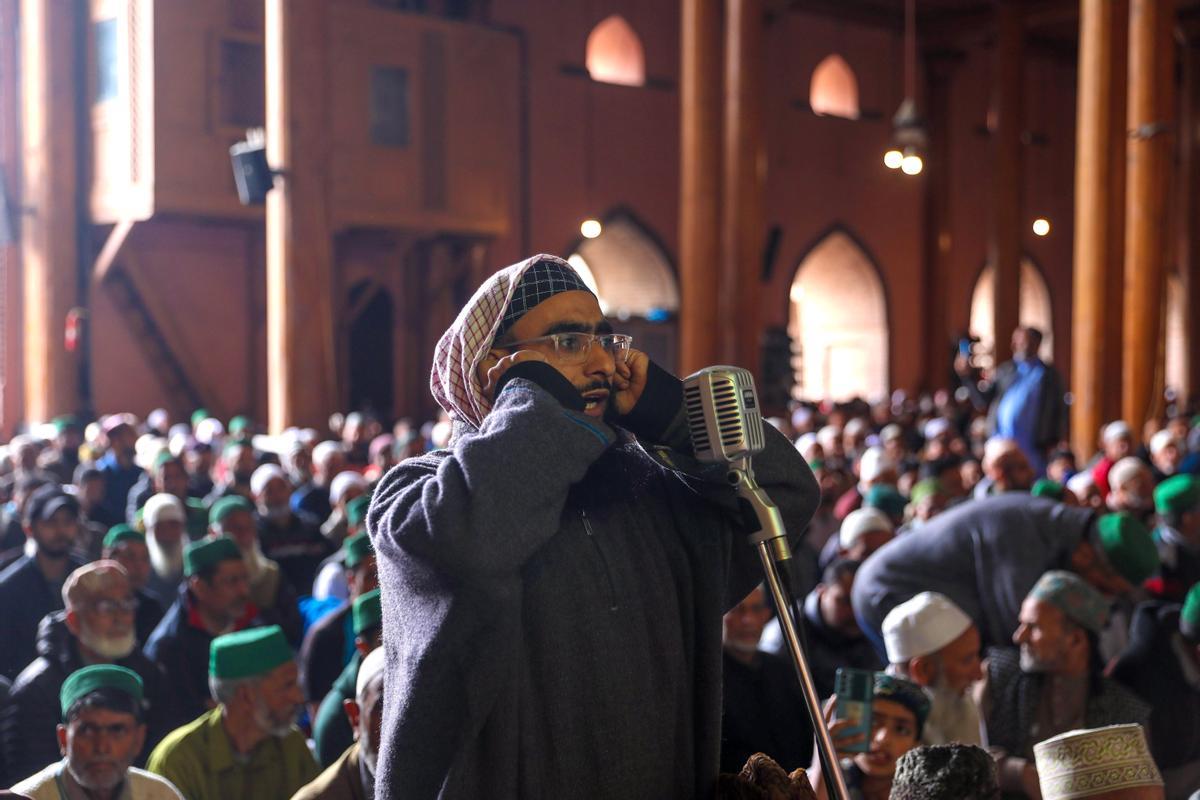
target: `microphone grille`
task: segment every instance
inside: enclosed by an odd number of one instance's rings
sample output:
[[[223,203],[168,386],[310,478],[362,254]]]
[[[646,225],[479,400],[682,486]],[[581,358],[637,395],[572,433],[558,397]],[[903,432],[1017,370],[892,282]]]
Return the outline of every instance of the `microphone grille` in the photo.
[[[760,414],[752,377],[748,371],[737,367],[717,366],[704,369],[686,378],[684,382],[684,401],[694,452],[698,460],[708,463],[727,463],[759,453],[765,445]]]

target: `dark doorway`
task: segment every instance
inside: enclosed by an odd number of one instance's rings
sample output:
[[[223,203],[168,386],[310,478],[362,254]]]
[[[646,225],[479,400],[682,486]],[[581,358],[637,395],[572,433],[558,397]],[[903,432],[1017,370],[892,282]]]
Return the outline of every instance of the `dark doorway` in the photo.
[[[362,282],[350,290],[348,307],[362,309],[350,324],[348,354],[349,376],[349,396],[350,410],[372,411],[382,422],[390,423],[394,414],[394,312],[392,300],[386,290],[372,282]]]

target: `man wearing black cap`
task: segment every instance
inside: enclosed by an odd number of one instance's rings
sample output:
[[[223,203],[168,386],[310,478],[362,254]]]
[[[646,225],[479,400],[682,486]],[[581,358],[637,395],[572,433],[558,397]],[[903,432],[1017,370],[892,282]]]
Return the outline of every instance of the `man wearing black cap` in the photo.
[[[236,544],[226,536],[190,544],[184,554],[185,584],[146,644],[144,653],[160,666],[176,692],[176,709],[183,719],[192,719],[209,709],[208,661],[210,643],[214,637],[224,633],[241,630],[257,622],[257,610],[250,601],[250,587],[246,565]]]
[[[592,797],[701,797],[714,792],[718,770],[721,703],[721,616],[763,579],[756,552],[748,543],[724,469],[697,465],[684,412],[682,384],[610,328],[596,297],[567,263],[540,255],[495,274],[481,287],[437,345],[431,389],[456,426],[448,448],[398,464],[379,482],[367,522],[380,568],[387,668],[383,739],[376,776],[376,797],[509,798],[579,794],[582,779]],[[819,487],[792,443],[768,425],[765,450],[753,460],[757,477],[797,541],[817,504]]]
[[[62,587],[67,575],[80,564],[71,554],[79,529],[79,506],[77,501],[56,485],[47,485],[35,492],[26,503],[25,528],[33,549],[32,555],[23,556],[0,573],[0,648],[0,673],[11,680],[36,657],[35,641],[38,623],[46,614],[63,608]]]
[[[62,685],[58,700],[63,722],[57,726],[58,745],[63,758],[15,785],[13,792],[38,800],[59,800],[63,798],[150,800],[184,800],[170,781],[131,766],[142,748],[147,734],[142,712],[143,686],[138,674],[121,666],[103,664],[85,667],[71,674]]]

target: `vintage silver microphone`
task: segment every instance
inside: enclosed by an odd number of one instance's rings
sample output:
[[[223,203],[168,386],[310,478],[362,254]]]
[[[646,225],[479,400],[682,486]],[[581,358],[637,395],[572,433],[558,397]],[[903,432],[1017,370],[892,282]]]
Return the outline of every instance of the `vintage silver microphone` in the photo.
[[[793,613],[793,600],[784,589],[779,573],[780,564],[786,569],[791,557],[784,523],[778,508],[755,481],[750,459],[765,448],[763,423],[751,372],[731,366],[715,366],[702,369],[684,379],[684,400],[695,457],[703,463],[729,465],[727,479],[736,490],[740,501],[757,522],[757,529],[749,537],[750,543],[757,548],[771,594],[778,612],[781,626],[809,711],[830,796],[835,800],[850,800],[831,737],[826,726],[810,669],[801,644]]]

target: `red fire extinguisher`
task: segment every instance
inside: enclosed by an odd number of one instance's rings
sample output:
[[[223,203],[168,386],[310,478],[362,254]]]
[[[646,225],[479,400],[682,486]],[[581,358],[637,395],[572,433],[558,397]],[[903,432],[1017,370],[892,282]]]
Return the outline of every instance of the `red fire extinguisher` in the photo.
[[[66,316],[64,336],[64,345],[67,352],[75,353],[81,342],[86,324],[87,314],[86,308],[74,307],[68,311]]]

